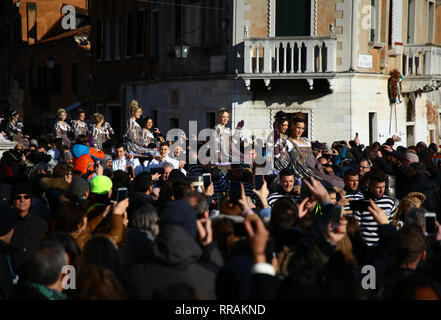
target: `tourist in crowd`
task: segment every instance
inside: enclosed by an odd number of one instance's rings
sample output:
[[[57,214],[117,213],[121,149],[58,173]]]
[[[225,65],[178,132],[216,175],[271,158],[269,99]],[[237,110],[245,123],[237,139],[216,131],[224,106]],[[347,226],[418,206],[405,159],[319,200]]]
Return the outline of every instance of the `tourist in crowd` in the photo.
[[[158,139],[160,132],[154,129],[152,119],[146,117],[137,125],[143,111],[134,99],[130,105],[130,117],[126,139],[104,132],[107,124],[101,114],[94,114],[93,141],[85,134],[78,134],[75,145],[71,146],[71,129],[65,122],[66,112],[60,108],[57,136],[43,135],[32,136],[30,146],[18,144],[12,149],[4,152],[0,161],[0,201],[6,208],[0,207],[0,299],[167,299],[172,298],[229,299],[340,299],[439,298],[441,255],[440,199],[441,171],[437,163],[437,149],[422,142],[414,146],[399,146],[395,137],[365,146],[357,135],[350,142],[344,137],[328,145],[322,141],[311,142],[305,135],[307,121],[297,113],[291,116],[279,111],[275,116],[273,145],[270,141],[263,146],[267,157],[274,157],[274,168],[261,180],[256,159],[259,147],[255,136],[251,145],[241,136],[242,121],[235,132],[228,128],[230,113],[225,109],[220,109],[216,134],[218,149],[212,150],[217,160],[205,163],[193,151],[201,151],[202,143],[194,144],[183,134],[173,141]],[[62,265],[72,265],[79,270],[75,290],[63,290],[62,284],[67,274],[61,272]],[[362,280],[365,276],[362,266],[374,266],[376,273],[375,289],[363,291]],[[234,150],[243,163],[220,163],[234,160]]]

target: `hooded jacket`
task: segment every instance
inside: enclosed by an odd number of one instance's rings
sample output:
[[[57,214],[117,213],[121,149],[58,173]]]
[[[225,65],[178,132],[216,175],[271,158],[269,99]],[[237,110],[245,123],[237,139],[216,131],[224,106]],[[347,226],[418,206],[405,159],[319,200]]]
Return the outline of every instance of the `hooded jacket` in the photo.
[[[106,157],[103,151],[98,151],[86,145],[80,144],[75,144],[72,148],[72,154],[74,158],[74,165],[73,170],[81,171],[83,175],[87,173],[89,166],[94,164],[94,160],[102,160]]]
[[[194,288],[203,300],[216,299],[215,290],[215,281],[217,270],[211,266],[209,262],[203,260],[203,250],[196,240],[192,238],[188,232],[180,226],[173,224],[166,224],[160,227],[160,233],[152,245],[151,256],[147,263],[132,265],[126,272],[124,276],[124,282],[129,291],[134,299],[151,299],[155,290],[160,290],[165,289],[176,283],[184,283]]]

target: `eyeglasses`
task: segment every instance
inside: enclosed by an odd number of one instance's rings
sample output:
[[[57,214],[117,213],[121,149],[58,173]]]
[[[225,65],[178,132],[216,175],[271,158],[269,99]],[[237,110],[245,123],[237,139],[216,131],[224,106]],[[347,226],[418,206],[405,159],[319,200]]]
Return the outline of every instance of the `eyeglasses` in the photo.
[[[19,200],[23,199],[28,200],[30,199],[30,195],[24,195],[22,196],[18,195],[14,197],[14,200]]]

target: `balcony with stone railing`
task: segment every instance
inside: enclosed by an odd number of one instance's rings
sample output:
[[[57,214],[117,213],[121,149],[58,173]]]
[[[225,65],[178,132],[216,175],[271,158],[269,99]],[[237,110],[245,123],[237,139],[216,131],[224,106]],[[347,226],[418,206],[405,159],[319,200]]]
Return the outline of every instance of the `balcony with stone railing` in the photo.
[[[418,91],[422,92],[426,92],[438,87],[441,81],[441,47],[428,44],[427,45],[405,44],[403,50],[403,74],[405,77],[403,83],[403,93],[414,92]]]
[[[245,36],[244,41],[244,72],[239,76],[245,80],[246,88],[250,89],[251,80],[263,79],[266,85],[270,90],[271,80],[282,79],[303,79],[307,80],[312,90],[314,79],[327,79],[332,90],[335,82],[337,55],[337,39],[328,37],[274,37],[252,38]]]
[[[441,75],[441,47],[430,45],[420,45],[408,44],[404,46],[403,55],[403,76],[412,76],[421,75],[425,76],[436,75]]]

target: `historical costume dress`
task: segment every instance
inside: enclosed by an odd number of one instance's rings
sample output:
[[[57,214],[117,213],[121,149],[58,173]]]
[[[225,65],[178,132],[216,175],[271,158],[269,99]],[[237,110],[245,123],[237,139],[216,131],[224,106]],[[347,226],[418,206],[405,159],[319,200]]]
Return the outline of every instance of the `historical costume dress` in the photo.
[[[55,125],[55,137],[57,138],[61,138],[64,145],[68,146],[70,149],[71,143],[72,145],[71,136],[73,139],[73,130],[71,126],[67,123],[66,122],[58,121]]]

